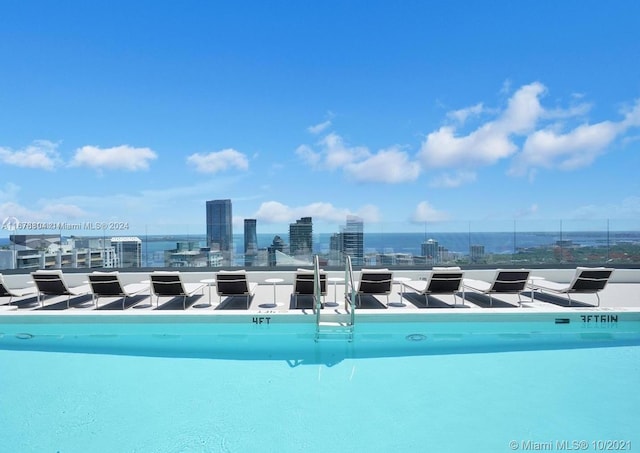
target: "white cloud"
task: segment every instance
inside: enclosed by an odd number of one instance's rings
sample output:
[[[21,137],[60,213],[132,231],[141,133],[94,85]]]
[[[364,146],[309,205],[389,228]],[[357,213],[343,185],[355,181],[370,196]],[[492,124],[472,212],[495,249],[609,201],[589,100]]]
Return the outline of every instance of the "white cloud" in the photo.
[[[316,125],[310,126],[307,129],[307,131],[313,134],[318,134],[324,131],[330,127],[332,123],[330,120],[328,120],[323,122]]]
[[[369,150],[365,147],[361,146],[352,147],[345,145],[344,141],[341,136],[334,133],[330,133],[321,140],[320,143],[322,149],[321,153],[324,158],[324,164],[330,169],[334,169],[342,167],[346,165],[366,158],[370,156]]]
[[[46,215],[40,212],[29,209],[16,202],[10,201],[11,202],[0,203],[0,222],[8,217],[14,217],[21,221],[34,221],[43,220],[47,219]]]
[[[382,217],[380,211],[378,207],[374,205],[366,205],[356,210],[356,215],[361,218],[362,218],[365,223],[376,223],[380,222]]]
[[[622,129],[626,129],[632,127],[636,127],[640,126],[640,99],[638,99],[631,108],[626,111],[623,111],[624,115],[624,119],[621,124]]]
[[[612,219],[612,226],[618,224],[617,226],[624,223],[623,220],[632,219],[631,225],[635,225],[640,215],[640,197],[637,196],[625,197],[620,203],[614,203],[602,205],[585,205],[577,208],[566,213],[566,218],[571,219],[584,220],[595,223],[608,219]],[[635,228],[634,226],[628,228]]]
[[[546,87],[537,81],[521,88],[515,92],[513,96],[509,99],[507,108],[498,120],[499,129],[508,134],[523,134],[532,130],[535,126],[539,118],[543,115],[544,111],[539,99],[546,91]]]
[[[455,167],[463,170],[495,164],[502,160],[513,158],[508,174],[515,176],[528,175],[531,181],[539,168],[557,168],[563,170],[571,170],[589,165],[629,128],[640,126],[640,100],[636,102],[624,112],[622,121],[604,121],[594,124],[586,123],[575,125],[577,119],[586,115],[591,110],[591,104],[582,101],[582,97],[573,96],[572,105],[566,108],[545,109],[540,101],[547,89],[538,81],[521,87],[510,96],[504,109],[492,120],[487,121],[465,134],[459,132],[460,126],[469,115],[492,112],[481,104],[449,112],[448,117],[457,120],[461,124],[445,125],[427,135],[421,146],[419,154],[423,169]],[[431,184],[440,187],[454,187],[473,180],[470,173],[459,173],[458,178],[446,174],[433,180]],[[573,120],[574,126],[566,126],[564,120]],[[503,92],[510,87],[506,84]],[[518,141],[523,143],[520,148]]]
[[[488,121],[467,135],[458,135],[456,127],[452,126],[444,126],[436,131],[429,134],[423,143],[419,154],[424,168],[449,167],[467,167],[475,165],[491,165],[502,159],[509,157],[517,151],[517,147],[511,140],[512,135],[527,133],[533,129],[544,110],[540,104],[539,98],[545,91],[545,87],[541,84],[536,82],[522,87],[509,99],[506,109],[493,121]]]
[[[428,134],[426,141],[423,143],[419,154],[424,168],[428,169],[432,168],[481,165],[487,165],[492,164],[515,153],[517,148],[503,131],[497,129],[495,123],[488,123],[466,136],[457,137],[455,128],[448,126],[441,127],[438,131]]]
[[[346,144],[341,136],[335,133],[329,133],[318,142],[320,150],[316,152],[309,145],[300,145],[294,152],[308,164],[315,168],[333,170],[342,169],[353,181],[364,182],[398,183],[416,180],[420,173],[420,166],[418,162],[411,160],[408,154],[397,145],[372,153],[366,146],[350,146]]]
[[[604,153],[609,145],[630,128],[640,126],[640,101],[636,101],[633,107],[624,113],[624,117],[620,122],[604,121],[594,124],[582,124],[564,133],[558,124],[545,129],[539,130],[529,135],[525,141],[522,151],[514,160],[510,169],[509,174],[520,176],[528,173],[532,175],[536,168],[557,168],[563,170],[572,170],[592,164],[598,156]]]
[[[345,171],[356,181],[370,182],[399,183],[416,180],[420,173],[420,166],[418,162],[410,161],[408,154],[397,147],[393,147],[386,150],[381,150],[376,154],[362,161],[345,165]]]
[[[461,124],[465,122],[468,117],[480,115],[484,111],[484,107],[482,103],[475,104],[477,105],[453,111],[447,113],[447,117]]]
[[[347,215],[357,215],[366,221],[373,222],[379,221],[380,215],[377,207],[370,205],[365,205],[356,212],[342,208],[338,208],[327,202],[316,202],[308,205],[296,207],[291,207],[276,201],[269,201],[261,204],[257,211],[253,216],[260,222],[277,224],[278,223],[291,223],[302,217],[311,216],[315,222],[345,223]]]
[[[0,188],[0,200],[14,200],[20,190],[20,186],[10,182],[6,182],[3,188]]]
[[[56,204],[45,205],[42,211],[48,218],[60,220],[77,219],[87,219],[87,212],[78,206],[73,204],[55,203]]]
[[[21,167],[30,168],[37,168],[47,170],[53,170],[61,163],[60,156],[57,150],[58,144],[45,140],[36,140],[30,145],[23,149],[17,150],[13,150],[9,148],[0,147],[0,163]]]
[[[148,169],[150,161],[157,158],[157,154],[149,148],[138,148],[127,145],[122,145],[109,148],[101,148],[94,146],[87,146],[77,149],[70,165],[75,166],[83,166],[98,169],[111,169],[115,170],[120,169],[131,171],[145,170]]]
[[[459,171],[453,174],[448,173],[444,173],[437,177],[432,180],[429,185],[436,188],[454,188],[476,181],[476,173],[471,171]]]
[[[411,221],[416,223],[433,222],[440,222],[449,220],[449,216],[446,212],[435,209],[430,203],[426,201],[421,201],[417,206],[411,219]]]
[[[216,173],[230,169],[234,169],[246,171],[249,167],[249,162],[246,155],[234,149],[229,148],[220,151],[207,153],[207,154],[196,153],[187,157],[187,163],[194,166],[198,172],[205,173]]]
[[[534,203],[526,209],[522,209],[516,212],[514,216],[516,219],[526,218],[536,214],[537,213],[539,209],[538,205]]]
[[[587,103],[579,103],[581,104],[574,105],[566,109],[560,108],[550,109],[546,109],[543,115],[544,119],[555,119],[572,118],[586,115],[591,109],[591,104]]]
[[[321,162],[321,157],[320,153],[314,152],[310,146],[306,145],[300,145],[294,152],[305,162],[313,167],[317,166]]]
[[[571,170],[591,164],[616,137],[620,129],[619,125],[606,121],[592,125],[582,125],[565,134],[559,133],[551,129],[536,131],[527,138],[520,154],[514,161],[509,173],[518,176],[524,174],[532,168],[558,168],[562,170]]]

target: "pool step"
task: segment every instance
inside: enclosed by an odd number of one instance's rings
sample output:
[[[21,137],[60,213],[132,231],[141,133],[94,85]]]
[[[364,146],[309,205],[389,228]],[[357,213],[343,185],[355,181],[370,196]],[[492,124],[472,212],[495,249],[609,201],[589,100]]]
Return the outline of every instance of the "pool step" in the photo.
[[[320,321],[317,327],[315,341],[326,340],[345,340],[351,342],[353,339],[353,325],[347,322],[333,321]]]

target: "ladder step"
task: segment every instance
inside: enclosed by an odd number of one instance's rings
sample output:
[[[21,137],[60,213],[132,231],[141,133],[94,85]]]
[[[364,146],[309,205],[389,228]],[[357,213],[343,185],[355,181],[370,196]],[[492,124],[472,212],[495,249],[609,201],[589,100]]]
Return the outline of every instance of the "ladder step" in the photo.
[[[321,332],[316,333],[316,341],[321,341],[319,340],[326,341],[352,341],[353,337],[351,333],[339,333],[337,332],[333,333]]]
[[[345,322],[327,321],[321,321],[317,326],[316,337],[316,341],[323,340],[343,340],[352,341],[353,337],[353,325]]]
[[[339,328],[350,328],[353,326],[347,322],[327,321],[320,321],[318,325],[320,326],[318,327],[334,328],[332,327]]]

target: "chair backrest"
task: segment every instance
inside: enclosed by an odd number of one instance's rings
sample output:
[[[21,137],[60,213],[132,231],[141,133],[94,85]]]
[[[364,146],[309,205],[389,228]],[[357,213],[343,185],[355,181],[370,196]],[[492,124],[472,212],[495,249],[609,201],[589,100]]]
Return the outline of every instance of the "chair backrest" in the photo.
[[[294,294],[313,295],[314,293],[314,271],[297,270],[294,282]],[[327,291],[327,275],[324,271],[319,273],[321,295],[326,295]]]
[[[249,294],[249,289],[246,274],[244,271],[221,271],[216,274],[216,284],[218,295],[224,296],[245,295]]]
[[[59,270],[41,270],[30,273],[40,293],[51,295],[65,295],[69,293],[69,290],[64,280],[62,272]]]
[[[362,269],[361,274],[358,292],[365,294],[389,294],[391,291],[393,279],[393,273],[385,269],[379,270],[370,270]]]
[[[119,278],[119,274],[117,271],[113,272],[98,272],[96,271],[88,275],[90,285],[94,294],[104,296],[118,296],[123,295],[124,291]]]
[[[614,270],[611,268],[593,268],[577,267],[576,273],[572,282],[571,282],[569,291],[574,292],[597,292],[605,288]]]
[[[169,296],[182,296],[186,295],[179,272],[162,272],[158,271],[150,274],[153,291],[156,295]]]
[[[5,285],[4,280],[2,274],[0,274],[0,297],[12,296],[12,294],[9,290],[9,288]]]
[[[529,278],[530,270],[518,269],[520,270],[510,270],[498,269],[493,283],[490,292],[501,293],[517,293],[523,291],[525,288]]]
[[[430,275],[428,284],[425,292],[434,293],[447,294],[454,293],[460,290],[460,287],[462,283],[464,273],[460,270],[434,270]]]

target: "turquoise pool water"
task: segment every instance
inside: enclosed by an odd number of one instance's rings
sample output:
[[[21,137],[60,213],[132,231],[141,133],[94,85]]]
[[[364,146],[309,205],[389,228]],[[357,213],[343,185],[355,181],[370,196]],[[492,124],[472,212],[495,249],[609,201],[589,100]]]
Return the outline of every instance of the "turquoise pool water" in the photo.
[[[290,334],[302,326],[288,326],[270,342],[250,328],[236,326],[214,338],[201,332],[187,339],[185,326],[173,325],[173,333],[158,334],[151,325],[116,326],[97,334],[82,334],[79,326],[0,325],[0,427],[1,451],[22,452],[411,452],[421,451],[486,452],[513,451],[511,441],[522,451],[551,442],[553,447],[587,441],[585,451],[602,451],[594,441],[627,441],[632,452],[640,450],[640,342],[635,328],[601,327],[597,332],[576,332],[554,337],[536,324],[503,327],[501,332],[484,325],[441,329],[437,338],[432,325],[421,340],[407,339],[407,332],[417,333],[421,325],[372,327],[351,345],[335,342],[317,345],[304,334]],[[218,340],[225,346],[201,346],[192,353],[193,345]],[[486,352],[473,345],[481,339]],[[396,352],[382,345],[395,342]],[[547,339],[537,344],[537,336]],[[101,332],[96,326],[87,331]]]

